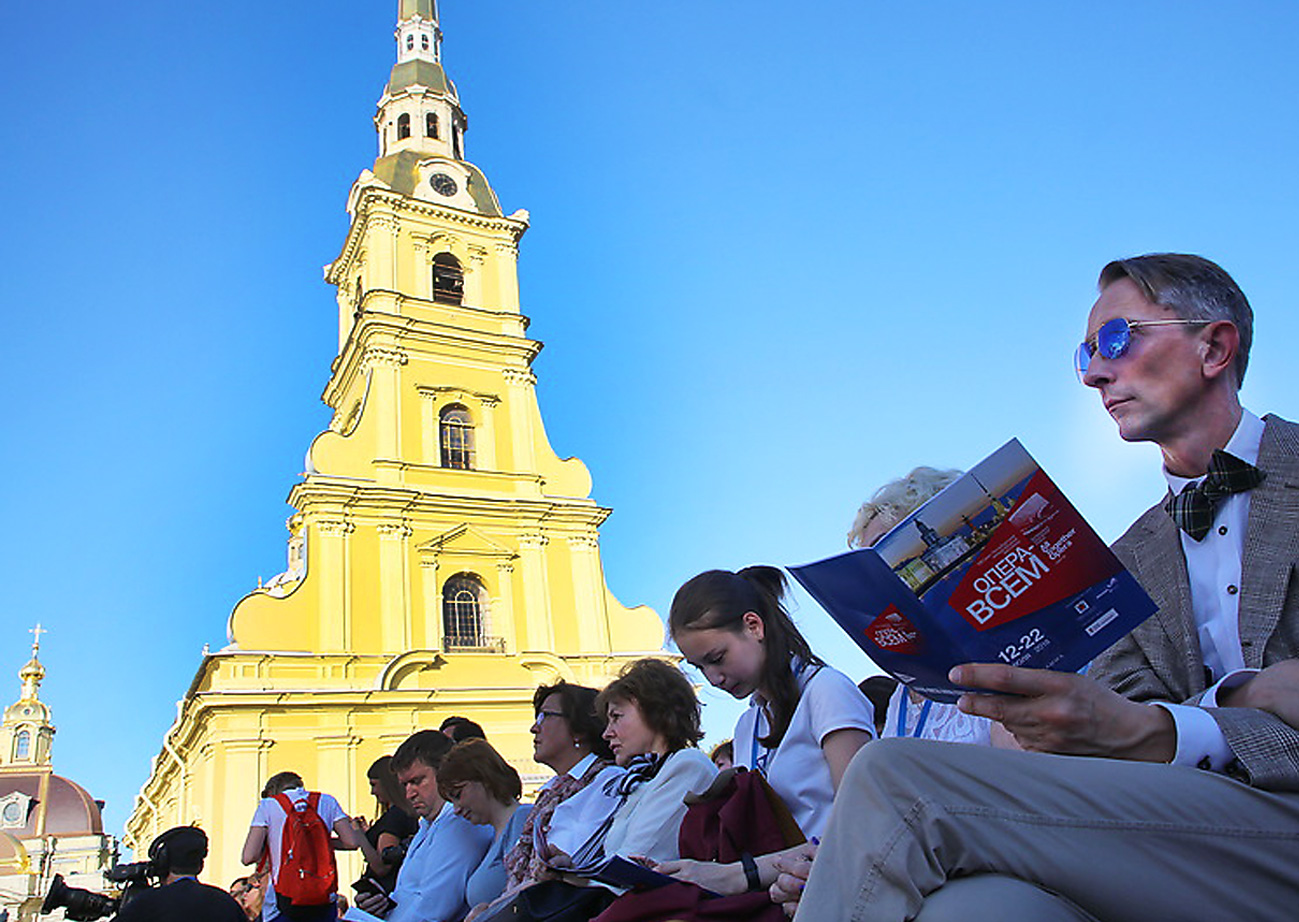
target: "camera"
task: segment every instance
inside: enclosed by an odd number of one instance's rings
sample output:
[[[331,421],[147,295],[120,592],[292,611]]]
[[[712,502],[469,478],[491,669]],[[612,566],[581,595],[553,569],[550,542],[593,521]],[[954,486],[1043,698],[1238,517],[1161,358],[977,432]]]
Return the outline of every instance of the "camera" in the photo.
[[[388,846],[382,850],[381,857],[385,864],[394,869],[401,865],[407,852],[410,840],[408,839],[394,845]]]
[[[173,868],[201,868],[208,851],[207,834],[195,827],[175,827],[158,836],[149,846],[149,861],[117,864],[103,873],[106,880],[119,886],[120,894],[113,896],[68,886],[61,875],[56,874],[40,910],[42,916],[60,908],[66,909],[65,918],[74,922],[90,922],[115,913],[141,893],[151,888],[156,881],[166,878]]]
[[[158,876],[157,871],[149,861],[115,865],[103,874],[106,879],[122,887],[119,896],[110,896],[85,889],[67,886],[61,874],[56,874],[40,909],[40,914],[44,915],[60,908],[65,908],[65,918],[74,922],[90,922],[115,913],[141,891],[148,889],[151,885],[149,878]]]

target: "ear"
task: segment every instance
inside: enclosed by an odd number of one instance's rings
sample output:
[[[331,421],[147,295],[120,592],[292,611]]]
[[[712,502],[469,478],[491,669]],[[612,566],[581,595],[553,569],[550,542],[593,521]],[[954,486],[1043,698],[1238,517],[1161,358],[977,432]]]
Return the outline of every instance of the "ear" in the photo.
[[[1202,372],[1206,378],[1215,379],[1225,375],[1234,375],[1235,358],[1240,347],[1240,334],[1234,323],[1224,320],[1210,323],[1201,332],[1199,346],[1202,364]]]
[[[765,638],[765,624],[760,616],[755,611],[748,611],[742,617],[742,622],[745,630],[753,637],[760,642]]]

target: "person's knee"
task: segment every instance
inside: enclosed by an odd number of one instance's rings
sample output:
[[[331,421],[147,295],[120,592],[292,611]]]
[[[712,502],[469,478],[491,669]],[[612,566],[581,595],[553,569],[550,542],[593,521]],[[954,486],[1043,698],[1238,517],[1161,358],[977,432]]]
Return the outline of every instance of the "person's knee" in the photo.
[[[1036,922],[1095,922],[1094,918],[1063,897],[1048,892],[1033,884],[1013,877],[995,874],[981,874],[952,879],[926,897],[920,912],[915,917],[914,922],[1000,922],[1005,919],[1027,919]]]

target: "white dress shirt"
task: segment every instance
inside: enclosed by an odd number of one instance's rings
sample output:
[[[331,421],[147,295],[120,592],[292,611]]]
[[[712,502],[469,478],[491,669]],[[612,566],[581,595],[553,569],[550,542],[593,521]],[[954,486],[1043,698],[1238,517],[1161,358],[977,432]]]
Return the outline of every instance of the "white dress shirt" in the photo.
[[[1217,694],[1244,683],[1255,671],[1245,669],[1239,630],[1239,601],[1244,541],[1251,497],[1249,491],[1230,495],[1218,505],[1210,532],[1200,542],[1179,531],[1187,568],[1193,616],[1204,664],[1210,673],[1210,689],[1202,696],[1200,707],[1162,704],[1175,720],[1178,747],[1172,764],[1208,767],[1221,772],[1234,757],[1216,722],[1202,707],[1218,707]],[[1241,460],[1257,464],[1264,422],[1245,408],[1240,421],[1224,450]],[[1170,489],[1177,495],[1189,484],[1201,482],[1205,477],[1183,478],[1164,470]]]

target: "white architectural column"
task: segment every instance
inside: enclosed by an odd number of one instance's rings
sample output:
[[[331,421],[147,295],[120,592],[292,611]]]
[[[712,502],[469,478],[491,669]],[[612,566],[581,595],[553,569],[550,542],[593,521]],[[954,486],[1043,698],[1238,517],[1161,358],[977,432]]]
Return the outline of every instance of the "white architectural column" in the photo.
[[[421,455],[420,462],[427,465],[436,466],[440,464],[439,392],[433,388],[421,387],[418,391],[420,398]]]
[[[520,535],[524,590],[525,649],[529,651],[554,651],[554,642],[550,606],[545,550],[548,543],[547,536],[540,534]]]
[[[352,523],[341,520],[322,520],[315,523],[319,537],[315,544],[319,558],[320,593],[319,642],[321,651],[337,651],[347,649],[351,636],[351,602],[348,582],[349,566],[349,537],[353,530]],[[334,611],[338,613],[337,617],[330,617]]]
[[[425,553],[420,560],[420,572],[424,605],[423,625],[416,628],[414,639],[415,645],[422,645],[425,649],[441,650],[443,645],[443,623],[437,554]],[[422,626],[422,640],[419,635]]]
[[[226,847],[218,861],[207,860],[209,875],[221,867],[238,866],[237,856],[230,853],[231,847],[238,848],[242,843],[242,830],[246,832],[262,788],[268,778],[266,771],[267,754],[273,744],[266,740],[224,740],[217,743],[222,751],[222,777],[217,780],[217,785],[225,794],[213,801],[220,811],[208,819],[212,824],[208,830],[221,830],[221,841]],[[227,882],[234,875],[226,875],[219,879]],[[138,843],[141,848],[146,848],[149,842]]]
[[[536,460],[534,452],[534,435],[530,410],[534,405],[533,387],[536,381],[535,375],[528,369],[505,368],[503,372],[509,395],[509,417],[511,432],[511,446],[513,453],[513,471],[530,474],[536,470]]]
[[[482,396],[479,400],[480,410],[475,442],[478,469],[486,471],[499,471],[496,459],[496,410],[500,402],[496,397]]]
[[[604,601],[604,584],[599,561],[599,538],[594,533],[568,537],[574,593],[578,644],[581,653],[607,652],[610,648],[609,634]]]
[[[463,304],[470,306],[484,308],[492,308],[485,301],[483,270],[485,260],[488,252],[485,248],[475,245],[468,245],[468,261],[462,266],[465,282]]]
[[[367,291],[371,289],[383,289],[389,291],[399,291],[397,280],[397,252],[398,222],[394,216],[386,213],[374,213],[368,217],[366,239],[369,256],[365,285]]]
[[[404,652],[411,647],[409,608],[410,584],[407,562],[407,542],[413,531],[402,522],[377,525],[379,540],[379,590],[380,638],[381,648],[385,653]]]
[[[504,311],[518,311],[520,306],[517,271],[518,245],[510,242],[499,242],[495,244],[498,294],[498,302],[497,309]]]
[[[338,735],[314,737],[318,756],[316,778],[308,781],[307,789],[326,792],[332,795],[350,812],[361,802],[357,784],[361,774],[356,763],[356,753],[362,741],[348,731]],[[339,852],[337,856],[339,867],[340,881],[354,879],[360,874],[362,867],[357,858],[360,852]]]
[[[373,346],[366,349],[361,366],[370,376],[367,413],[375,414],[377,433],[377,461],[401,461],[401,442],[400,369],[408,360],[407,354],[398,349]],[[383,482],[395,482],[399,477],[398,470],[387,467],[378,467],[375,478]]]
[[[498,561],[497,566],[498,588],[497,597],[490,610],[490,622],[488,626],[490,634],[504,638],[506,653],[515,653],[518,649],[516,626],[516,615],[513,598],[513,584],[514,566],[512,561]]]

